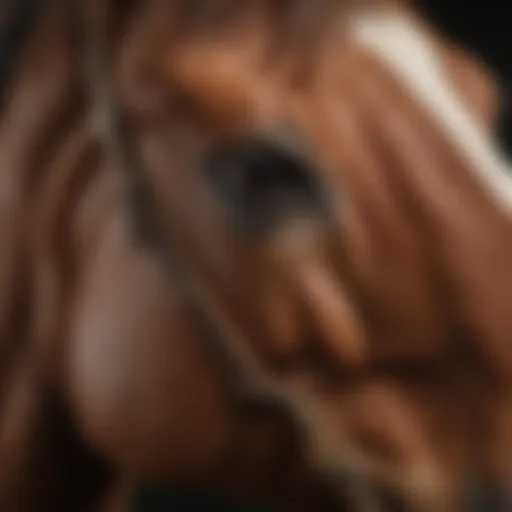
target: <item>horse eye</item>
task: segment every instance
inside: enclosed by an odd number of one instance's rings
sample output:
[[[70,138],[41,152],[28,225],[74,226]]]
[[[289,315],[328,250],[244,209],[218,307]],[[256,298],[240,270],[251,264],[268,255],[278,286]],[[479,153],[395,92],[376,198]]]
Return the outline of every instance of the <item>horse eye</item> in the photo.
[[[247,199],[256,201],[265,195],[276,194],[287,194],[291,191],[301,192],[306,195],[314,186],[313,179],[306,162],[301,161],[300,156],[293,154],[285,148],[268,142],[264,140],[255,140],[229,144],[220,148],[212,154],[209,164],[209,169],[212,179],[219,190],[229,193],[244,194]]]
[[[323,208],[322,185],[321,173],[316,169],[299,153],[293,151],[285,145],[276,143],[269,139],[256,139],[235,141],[216,149],[210,156],[207,167],[209,179],[216,194],[231,208],[233,213],[241,220],[247,229],[267,229],[290,216],[299,213],[311,213]]]

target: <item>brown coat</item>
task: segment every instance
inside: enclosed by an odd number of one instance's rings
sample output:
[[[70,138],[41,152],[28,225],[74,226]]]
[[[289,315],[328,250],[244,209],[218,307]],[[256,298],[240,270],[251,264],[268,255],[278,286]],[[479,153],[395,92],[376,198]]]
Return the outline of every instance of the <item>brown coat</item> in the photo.
[[[393,489],[413,508],[419,499],[426,510],[453,510],[463,473],[478,463],[490,468],[495,480],[509,481],[512,457],[509,334],[510,220],[475,180],[460,154],[388,66],[346,36],[349,17],[336,13],[311,54],[294,45],[272,54],[267,19],[259,10],[238,19],[239,31],[171,38],[153,28],[153,2],[147,2],[120,52],[119,83],[122,100],[138,124],[137,139],[157,192],[158,209],[170,218],[180,218],[190,258],[199,261],[212,280],[221,309],[244,318],[245,331],[260,333],[252,348],[265,359],[281,383],[311,398],[341,451],[356,447],[367,456],[370,479]],[[203,483],[235,492],[278,495],[311,511],[310,486],[296,487],[296,481],[309,482],[309,460],[289,441],[291,434],[268,419],[243,421],[233,411],[222,372],[208,357],[200,331],[192,325],[156,254],[138,243],[124,206],[120,170],[92,139],[74,54],[64,40],[63,20],[51,12],[42,19],[25,49],[0,126],[0,347],[5,355],[0,358],[0,505],[3,510],[84,510],[114,479],[127,484],[148,477],[174,483]],[[301,134],[341,209],[335,236],[319,229],[284,232],[271,243],[248,251],[246,246],[229,243],[220,215],[223,206],[209,200],[195,158],[209,144],[252,130],[272,130],[291,125]],[[497,102],[492,80],[480,65],[426,28],[444,72],[485,131],[491,127]]]

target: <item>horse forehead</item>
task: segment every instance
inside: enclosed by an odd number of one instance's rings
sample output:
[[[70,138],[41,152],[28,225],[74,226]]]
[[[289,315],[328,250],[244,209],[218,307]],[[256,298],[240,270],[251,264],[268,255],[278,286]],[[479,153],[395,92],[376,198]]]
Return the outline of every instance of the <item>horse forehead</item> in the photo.
[[[510,166],[494,145],[484,121],[488,115],[475,115],[475,103],[486,102],[479,97],[490,93],[482,73],[484,87],[476,87],[476,94],[466,94],[475,75],[467,72],[472,65],[471,59],[453,59],[448,64],[442,43],[413,18],[408,10],[391,5],[354,13],[343,25],[342,31],[360,47],[373,53],[411,94],[413,98],[437,124],[444,135],[458,151],[475,179],[492,202],[507,214],[512,207],[512,174]],[[280,116],[284,118],[315,109],[318,90],[311,96],[295,95],[278,72],[276,76],[263,71],[258,64],[267,44],[265,32],[256,28],[253,34],[237,44],[214,45],[202,44],[187,49],[176,58],[176,54],[168,61],[173,69],[171,73],[206,111],[213,112],[218,123],[230,126],[273,124]],[[328,81],[336,80],[336,71],[340,66],[332,66],[333,47],[329,50]],[[338,48],[341,68],[347,56],[346,48],[343,44]],[[463,68],[462,78],[456,89],[454,75]],[[479,70],[475,65],[472,71]]]
[[[260,72],[257,65],[262,51],[258,40],[248,38],[237,45],[230,42],[223,44],[201,44],[187,46],[178,53],[174,53],[168,63],[168,70],[173,81],[204,111],[213,116],[219,125],[237,125],[249,121],[253,124],[265,124],[266,118],[273,118],[278,108],[279,87],[274,78]]]
[[[509,213],[512,208],[512,169],[510,165],[500,153],[486,129],[470,109],[443,66],[440,46],[429,33],[406,12],[399,10],[391,9],[360,13],[352,18],[349,25],[350,37],[359,45],[377,56],[382,62],[409,91],[417,102],[421,104],[443,133],[457,149],[476,179],[489,194],[489,198],[495,202],[497,207]]]

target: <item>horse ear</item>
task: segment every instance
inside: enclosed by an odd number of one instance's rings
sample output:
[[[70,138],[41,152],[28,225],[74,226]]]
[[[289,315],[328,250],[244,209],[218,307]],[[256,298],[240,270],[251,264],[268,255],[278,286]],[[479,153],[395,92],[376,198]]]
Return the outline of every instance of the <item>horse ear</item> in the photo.
[[[489,132],[493,131],[498,119],[500,99],[500,93],[497,79],[489,69],[472,56],[448,43],[440,49],[440,56],[447,75],[452,81],[453,85],[461,96],[472,113],[483,128]]]
[[[443,55],[446,71],[453,81],[454,85],[477,120],[486,132],[495,137],[502,150],[508,155],[512,155],[512,93],[511,84],[501,84],[496,76],[482,64],[463,52],[452,48],[447,48]]]

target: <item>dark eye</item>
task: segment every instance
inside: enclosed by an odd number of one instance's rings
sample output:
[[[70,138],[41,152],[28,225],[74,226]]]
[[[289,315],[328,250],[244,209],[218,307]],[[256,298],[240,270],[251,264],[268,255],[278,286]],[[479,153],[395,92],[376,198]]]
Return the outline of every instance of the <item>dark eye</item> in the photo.
[[[312,213],[324,206],[324,198],[322,194],[323,179],[319,170],[312,168],[311,164],[299,153],[295,152],[284,145],[274,143],[270,140],[258,138],[231,142],[215,150],[210,156],[208,163],[208,173],[214,190],[248,230],[263,230],[268,229],[291,216]]]

